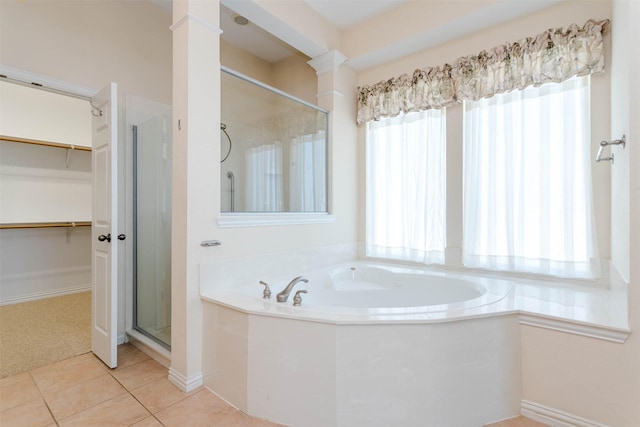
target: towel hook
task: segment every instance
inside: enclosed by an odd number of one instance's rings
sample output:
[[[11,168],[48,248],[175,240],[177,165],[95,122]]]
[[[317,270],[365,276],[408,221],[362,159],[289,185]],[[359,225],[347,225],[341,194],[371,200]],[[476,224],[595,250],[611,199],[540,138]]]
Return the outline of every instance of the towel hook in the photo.
[[[596,156],[595,162],[606,161],[610,161],[613,165],[614,161],[614,156],[613,152],[609,157],[602,157],[603,151],[606,146],[615,145],[621,145],[624,149],[626,142],[626,137],[624,134],[621,139],[610,141],[600,141],[600,147]]]

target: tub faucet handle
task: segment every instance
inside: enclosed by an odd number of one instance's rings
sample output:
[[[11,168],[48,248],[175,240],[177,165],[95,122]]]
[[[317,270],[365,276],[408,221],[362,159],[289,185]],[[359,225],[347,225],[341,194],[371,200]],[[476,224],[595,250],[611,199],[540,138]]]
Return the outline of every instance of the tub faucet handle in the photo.
[[[258,282],[266,287],[265,288],[263,292],[263,299],[270,299],[271,295],[271,291],[268,284],[266,282],[262,281]]]
[[[302,302],[302,297],[299,295],[302,293],[308,293],[308,291],[306,290],[298,290],[295,294],[293,300],[293,306],[300,306]]]

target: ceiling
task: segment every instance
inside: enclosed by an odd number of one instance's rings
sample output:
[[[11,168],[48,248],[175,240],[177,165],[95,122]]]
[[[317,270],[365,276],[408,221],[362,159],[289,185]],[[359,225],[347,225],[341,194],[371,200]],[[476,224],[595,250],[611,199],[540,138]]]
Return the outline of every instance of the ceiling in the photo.
[[[335,26],[343,30],[372,18],[401,5],[409,0],[303,0],[312,8]]]
[[[220,14],[220,27],[222,31],[221,38],[225,41],[246,51],[270,63],[274,63],[294,54],[298,51],[250,21],[245,25],[240,25],[234,22],[234,18],[239,15],[225,6],[221,5]]]
[[[298,51],[251,22],[244,26],[237,25],[233,19],[238,14],[221,4],[220,27],[223,31],[221,38],[229,43],[241,48],[268,62],[276,62]],[[381,14],[401,5],[410,0],[302,0],[339,30],[344,30]]]
[[[471,33],[536,11],[566,0],[463,0],[459,1],[445,0],[294,0],[304,2],[336,28],[344,32],[368,20],[380,20],[379,16],[398,8],[412,8],[417,5],[428,5],[429,9],[444,11],[464,9],[463,5],[468,8],[467,12],[462,12],[445,22],[431,22],[430,26],[425,23],[419,30],[405,40],[400,40],[385,46],[372,46],[371,51],[349,56],[348,65],[356,70],[362,70]],[[231,44],[243,49],[268,62],[273,63],[299,52],[294,48],[252,22],[245,25],[239,25],[233,20],[238,14],[223,4],[233,4],[240,6],[250,3],[245,0],[222,0],[220,18],[221,38]],[[171,11],[171,0],[149,0]],[[276,34],[280,28],[276,25],[270,29]],[[289,41],[295,45],[296,36]],[[267,1],[283,1],[281,0],[263,0]]]

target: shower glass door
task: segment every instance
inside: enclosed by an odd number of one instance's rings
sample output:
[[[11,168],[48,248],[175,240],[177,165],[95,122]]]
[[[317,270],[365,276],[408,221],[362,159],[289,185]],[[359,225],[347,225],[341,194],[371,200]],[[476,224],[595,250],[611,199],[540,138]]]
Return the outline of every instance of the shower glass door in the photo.
[[[134,217],[133,328],[166,347],[170,349],[171,337],[171,150],[171,110],[133,126],[133,178]]]

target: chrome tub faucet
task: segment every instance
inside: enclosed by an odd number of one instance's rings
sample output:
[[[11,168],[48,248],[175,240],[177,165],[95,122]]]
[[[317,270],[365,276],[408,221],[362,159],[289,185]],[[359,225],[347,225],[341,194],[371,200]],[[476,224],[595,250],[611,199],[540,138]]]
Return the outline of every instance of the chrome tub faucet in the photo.
[[[299,277],[294,278],[281,292],[277,294],[277,301],[280,302],[286,302],[290,293],[295,285],[300,282],[308,283],[308,280],[306,279],[302,276],[297,276]]]

